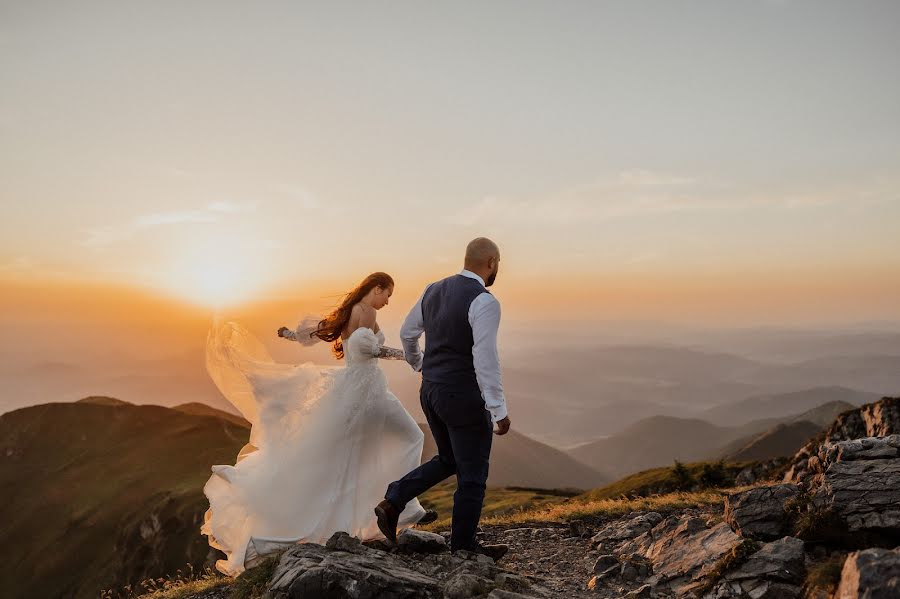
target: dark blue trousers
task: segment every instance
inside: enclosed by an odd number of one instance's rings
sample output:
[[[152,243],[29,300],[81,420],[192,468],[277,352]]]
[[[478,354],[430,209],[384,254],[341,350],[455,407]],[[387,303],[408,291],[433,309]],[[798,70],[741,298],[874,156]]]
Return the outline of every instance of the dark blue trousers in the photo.
[[[389,485],[385,498],[399,510],[403,509],[407,502],[454,474],[457,476],[457,488],[455,492],[452,517],[451,550],[471,548],[475,543],[475,536],[482,509],[485,493],[493,431],[493,424],[478,387],[458,387],[423,380],[420,392],[420,402],[438,450],[438,455]]]

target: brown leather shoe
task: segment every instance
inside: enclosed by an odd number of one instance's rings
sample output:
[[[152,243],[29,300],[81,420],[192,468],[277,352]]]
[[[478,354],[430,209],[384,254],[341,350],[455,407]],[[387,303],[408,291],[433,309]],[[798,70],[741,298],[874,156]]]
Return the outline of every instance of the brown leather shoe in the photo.
[[[505,544],[486,544],[476,543],[475,545],[466,549],[468,551],[488,556],[496,562],[506,555],[509,549],[509,546]]]
[[[380,502],[374,509],[376,516],[379,529],[390,544],[397,545],[397,538],[396,531],[400,513],[390,502],[385,499]]]

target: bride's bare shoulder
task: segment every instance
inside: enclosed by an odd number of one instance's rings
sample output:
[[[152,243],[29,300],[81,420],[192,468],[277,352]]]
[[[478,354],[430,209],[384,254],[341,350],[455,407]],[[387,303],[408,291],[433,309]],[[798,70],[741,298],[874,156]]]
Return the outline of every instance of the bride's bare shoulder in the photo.
[[[350,320],[348,324],[348,329],[350,334],[359,328],[369,328],[377,333],[376,311],[373,307],[360,302],[355,304],[351,310]]]

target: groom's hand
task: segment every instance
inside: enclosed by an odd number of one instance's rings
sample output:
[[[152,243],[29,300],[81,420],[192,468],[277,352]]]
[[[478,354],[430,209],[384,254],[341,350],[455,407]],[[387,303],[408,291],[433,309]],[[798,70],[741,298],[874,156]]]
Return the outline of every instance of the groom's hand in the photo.
[[[494,432],[498,435],[502,435],[506,434],[510,430],[511,422],[508,416],[496,422],[497,424],[497,428]]]

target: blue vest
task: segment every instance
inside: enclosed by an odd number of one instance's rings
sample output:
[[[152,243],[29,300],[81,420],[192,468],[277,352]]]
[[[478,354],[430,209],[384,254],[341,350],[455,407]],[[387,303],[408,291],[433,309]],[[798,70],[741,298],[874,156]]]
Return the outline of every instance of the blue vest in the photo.
[[[422,301],[423,318],[425,333],[425,347],[422,368],[423,378],[427,381],[464,387],[477,387],[472,351],[474,343],[472,330],[468,318],[469,307],[474,299],[487,291],[478,280],[457,274],[434,283],[425,291]]]

